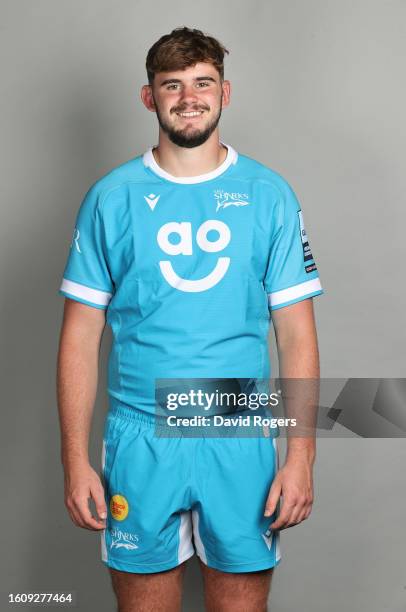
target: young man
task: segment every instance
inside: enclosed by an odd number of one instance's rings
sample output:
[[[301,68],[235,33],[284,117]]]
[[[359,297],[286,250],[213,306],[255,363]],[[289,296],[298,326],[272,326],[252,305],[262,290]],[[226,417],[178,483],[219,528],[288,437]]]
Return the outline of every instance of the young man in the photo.
[[[159,126],[158,145],[117,168],[92,185],[80,207],[60,292],[66,297],[58,363],[58,397],[62,436],[62,459],[65,472],[65,502],[75,525],[102,532],[102,558],[110,570],[120,612],[180,610],[182,578],[186,560],[197,552],[203,573],[207,611],[265,611],[272,570],[279,562],[279,531],[307,519],[312,506],[312,469],[315,453],[313,438],[290,438],[284,466],[278,470],[275,440],[265,435],[249,438],[171,437],[156,412],[157,379],[267,379],[270,375],[267,338],[271,313],[276,333],[281,376],[289,378],[318,378],[318,354],[312,297],[323,292],[303,227],[302,212],[292,189],[280,175],[219,141],[218,125],[222,110],[230,102],[230,84],[223,75],[224,46],[196,29],[178,28],[156,42],[147,55],[148,84],[142,88],[141,97],[146,108],[157,115]],[[88,460],[88,439],[97,383],[99,347],[106,321],[112,327],[113,339],[108,368],[109,407],[103,441],[103,484]],[[95,502],[98,517],[91,516],[89,498]],[[282,494],[284,500],[277,518],[275,509]]]

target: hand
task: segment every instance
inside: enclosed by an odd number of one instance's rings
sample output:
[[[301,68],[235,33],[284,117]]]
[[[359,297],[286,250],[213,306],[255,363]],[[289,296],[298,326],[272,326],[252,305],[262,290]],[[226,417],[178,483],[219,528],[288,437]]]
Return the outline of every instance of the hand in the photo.
[[[270,489],[265,508],[264,516],[271,516],[275,511],[280,497],[283,496],[283,502],[278,517],[269,527],[274,530],[279,530],[291,527],[298,524],[309,517],[311,512],[313,501],[312,465],[307,461],[299,458],[295,458],[287,462],[277,473]]]
[[[72,520],[77,526],[92,530],[100,530],[106,527],[107,508],[105,503],[103,486],[98,475],[88,463],[81,463],[65,469],[65,504]],[[90,497],[94,500],[99,520],[93,517],[90,511],[89,504]]]

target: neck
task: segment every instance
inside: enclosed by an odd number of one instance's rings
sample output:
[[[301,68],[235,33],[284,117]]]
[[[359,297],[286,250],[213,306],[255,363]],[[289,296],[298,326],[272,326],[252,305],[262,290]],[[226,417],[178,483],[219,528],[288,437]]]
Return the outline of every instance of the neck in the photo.
[[[157,147],[153,149],[153,155],[158,165],[164,170],[173,176],[180,177],[185,177],[196,176],[208,173],[214,170],[223,163],[227,155],[227,148],[219,142],[219,137],[218,130],[214,131],[205,143],[197,147],[191,148],[180,147],[171,142],[167,136],[160,129],[159,138],[159,143]]]

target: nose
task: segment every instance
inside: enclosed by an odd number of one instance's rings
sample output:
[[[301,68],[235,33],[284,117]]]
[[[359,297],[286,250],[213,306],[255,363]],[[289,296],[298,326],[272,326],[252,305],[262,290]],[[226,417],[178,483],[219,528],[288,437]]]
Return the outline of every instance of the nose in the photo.
[[[190,104],[197,101],[198,99],[197,93],[196,89],[193,84],[185,84],[181,91],[180,101],[184,103],[185,104]]]

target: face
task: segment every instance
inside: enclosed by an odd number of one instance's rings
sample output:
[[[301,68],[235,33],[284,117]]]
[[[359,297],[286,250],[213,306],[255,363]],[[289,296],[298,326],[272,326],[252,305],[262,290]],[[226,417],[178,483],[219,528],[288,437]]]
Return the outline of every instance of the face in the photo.
[[[142,88],[141,97],[146,107],[156,113],[160,127],[173,143],[181,147],[192,148],[203,144],[215,130],[220,119],[222,108],[229,104],[230,90],[230,85],[228,81],[221,82],[219,73],[211,63],[201,62],[184,70],[156,73],[152,86],[147,85]]]

